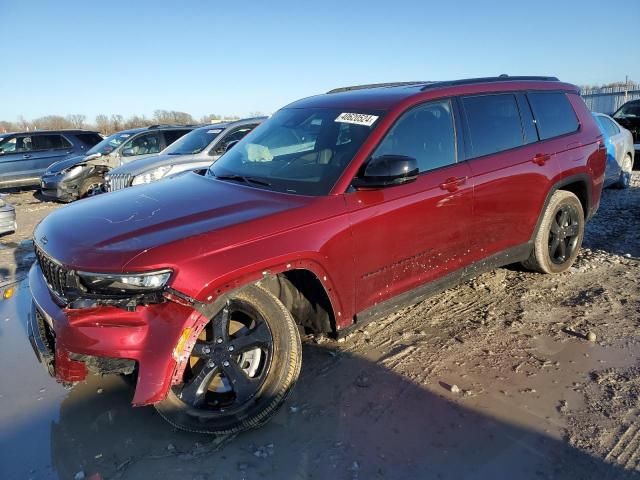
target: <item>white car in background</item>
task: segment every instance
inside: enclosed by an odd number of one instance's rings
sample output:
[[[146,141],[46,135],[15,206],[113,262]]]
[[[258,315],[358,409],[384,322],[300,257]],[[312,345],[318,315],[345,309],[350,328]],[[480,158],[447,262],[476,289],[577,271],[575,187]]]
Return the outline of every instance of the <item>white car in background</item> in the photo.
[[[620,125],[614,119],[607,115],[599,113],[592,113],[604,136],[607,153],[607,161],[604,186],[613,186],[617,188],[626,188],[630,186],[631,174],[634,162],[634,141],[631,132]]]

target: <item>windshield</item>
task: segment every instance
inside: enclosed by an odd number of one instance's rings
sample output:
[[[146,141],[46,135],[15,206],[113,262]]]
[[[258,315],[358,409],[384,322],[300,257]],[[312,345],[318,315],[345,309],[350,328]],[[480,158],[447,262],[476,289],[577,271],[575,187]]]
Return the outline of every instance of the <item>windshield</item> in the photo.
[[[352,112],[329,108],[282,109],[250,133],[212,165],[208,173],[223,180],[242,181],[253,186],[259,186],[283,192],[307,195],[327,195],[370,133],[382,113],[371,111]]]
[[[613,118],[636,117],[640,117],[640,102],[636,102],[632,103],[628,103],[622,106],[613,116]]]
[[[223,130],[223,128],[204,128],[193,130],[166,148],[164,153],[171,155],[179,155],[196,154],[202,152]]]
[[[91,149],[87,151],[86,155],[90,155],[94,154],[99,153],[103,155],[107,155],[113,151],[131,136],[131,134],[125,133],[116,133],[106,138],[92,147]]]

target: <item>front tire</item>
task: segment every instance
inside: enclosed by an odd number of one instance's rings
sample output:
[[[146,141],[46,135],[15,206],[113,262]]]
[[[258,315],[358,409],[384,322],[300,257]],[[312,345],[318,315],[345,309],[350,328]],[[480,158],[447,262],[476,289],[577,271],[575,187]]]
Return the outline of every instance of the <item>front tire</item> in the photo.
[[[104,192],[103,188],[104,180],[100,176],[96,176],[85,179],[82,183],[79,190],[79,198],[86,198],[98,195]]]
[[[190,359],[184,374],[183,383],[172,387],[166,398],[155,406],[162,417],[174,426],[187,431],[220,435],[233,434],[260,426],[273,416],[286,399],[297,379],[301,368],[301,341],[295,321],[289,312],[275,296],[258,286],[249,286],[233,296],[222,311],[215,315],[205,327],[192,350]]]
[[[545,211],[540,225],[535,235],[533,249],[529,258],[521,263],[525,268],[542,273],[560,273],[569,269],[574,262],[576,258],[583,240],[585,223],[582,205],[576,195],[568,191],[558,190],[553,194]]]

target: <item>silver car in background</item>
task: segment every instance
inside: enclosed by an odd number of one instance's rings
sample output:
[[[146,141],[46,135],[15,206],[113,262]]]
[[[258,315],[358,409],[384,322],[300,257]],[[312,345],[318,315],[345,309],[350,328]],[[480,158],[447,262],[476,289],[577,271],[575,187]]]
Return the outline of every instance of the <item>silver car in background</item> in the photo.
[[[213,124],[197,128],[176,141],[157,155],[121,166],[112,170],[106,177],[106,191],[113,191],[137,185],[154,182],[183,172],[208,168],[217,159],[231,146],[264,121],[268,117],[256,117],[230,122]]]
[[[3,197],[5,196],[0,194],[0,234],[11,233],[16,231],[17,229],[16,215],[14,206],[5,202]]]
[[[605,176],[604,187],[613,186],[617,188],[628,188],[630,184],[632,170],[634,162],[634,141],[631,132],[620,125],[612,118],[607,115],[599,113],[592,113],[604,136],[607,153],[607,162]]]

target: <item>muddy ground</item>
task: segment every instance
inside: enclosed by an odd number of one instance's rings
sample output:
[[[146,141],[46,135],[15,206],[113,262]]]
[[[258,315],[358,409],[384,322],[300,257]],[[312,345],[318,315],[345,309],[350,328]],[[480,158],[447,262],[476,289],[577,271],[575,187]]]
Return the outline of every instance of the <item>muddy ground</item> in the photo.
[[[231,438],[215,438],[173,431],[151,408],[130,408],[131,387],[118,377],[95,377],[69,391],[52,381],[37,362],[26,339],[25,320],[29,303],[28,285],[21,281],[13,298],[0,302],[0,479],[76,478],[283,479],[553,478],[584,479],[635,478],[640,475],[640,423],[637,404],[640,393],[640,293],[640,175],[634,173],[632,189],[605,191],[599,212],[586,229],[585,247],[572,271],[556,276],[532,274],[515,267],[501,268],[367,326],[342,342],[306,338],[302,374],[296,390],[276,417],[263,428]],[[29,237],[36,222],[59,205],[42,202],[27,191],[12,193],[8,200],[18,205],[19,233],[1,238],[0,273],[5,282],[21,278],[33,258]],[[595,341],[586,340],[588,333],[595,334]]]

